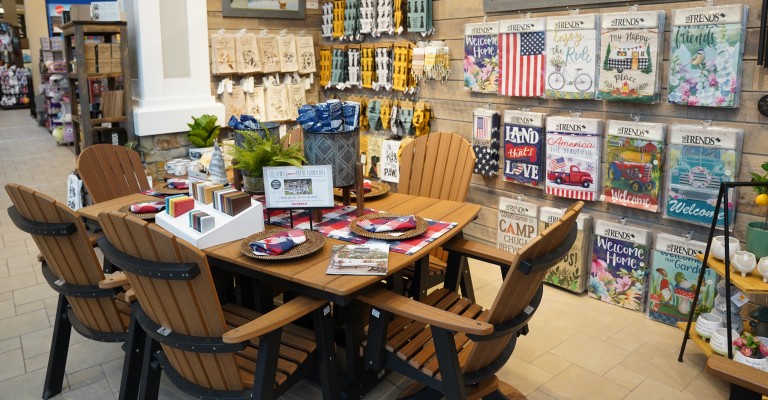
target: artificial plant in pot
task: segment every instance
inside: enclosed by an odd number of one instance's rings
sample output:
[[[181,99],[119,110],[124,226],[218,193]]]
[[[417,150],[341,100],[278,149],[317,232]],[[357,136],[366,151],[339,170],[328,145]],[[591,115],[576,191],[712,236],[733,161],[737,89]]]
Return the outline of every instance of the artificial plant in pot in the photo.
[[[754,336],[748,332],[744,331],[739,338],[733,339],[733,344],[736,350],[733,360],[745,364],[764,371],[768,372],[768,344],[765,337],[760,337]]]
[[[189,155],[191,159],[199,159],[205,153],[212,152],[214,143],[220,134],[221,126],[217,125],[217,117],[214,115],[205,114],[198,117],[192,116],[193,123],[187,124],[190,129],[187,135],[190,144]]]
[[[756,204],[766,208],[765,213],[765,219],[762,221],[755,221],[748,223],[746,237],[746,250],[756,255],[758,259],[768,256],[768,186],[754,186],[753,188],[757,195],[755,199]],[[761,164],[762,173],[750,172],[752,178],[750,182],[768,184],[768,162]]]
[[[259,193],[264,193],[262,168],[268,166],[295,166],[300,167],[305,160],[300,144],[285,145],[286,137],[278,141],[270,135],[262,135],[257,131],[238,131],[242,136],[243,140],[241,146],[231,146],[231,154],[235,168],[241,170],[244,176],[243,180],[246,192]]]

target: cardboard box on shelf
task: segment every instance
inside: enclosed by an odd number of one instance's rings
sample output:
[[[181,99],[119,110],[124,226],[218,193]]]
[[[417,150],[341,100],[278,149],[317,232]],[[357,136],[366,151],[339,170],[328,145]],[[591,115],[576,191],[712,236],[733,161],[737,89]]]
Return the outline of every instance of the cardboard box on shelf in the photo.
[[[114,73],[121,73],[122,71],[122,67],[121,60],[119,59],[114,59],[114,58],[110,60],[111,68],[111,72]]]
[[[96,74],[97,72],[97,64],[95,59],[91,60],[87,59],[85,61],[86,74]]]
[[[99,74],[110,73],[112,72],[111,61],[111,59],[99,59],[97,63],[98,68],[98,72]]]
[[[77,5],[74,4],[70,6],[70,21],[92,21],[91,14],[90,5],[84,4]]]
[[[84,54],[86,60],[95,60],[97,59],[96,48],[96,44],[94,43],[85,43],[85,47]]]
[[[118,42],[116,43],[111,43],[111,58],[114,59],[120,59],[121,57],[120,43]]]
[[[102,43],[104,44],[98,44],[96,49],[97,53],[97,56],[98,60],[108,60],[112,58],[111,51],[111,44],[107,43]]]

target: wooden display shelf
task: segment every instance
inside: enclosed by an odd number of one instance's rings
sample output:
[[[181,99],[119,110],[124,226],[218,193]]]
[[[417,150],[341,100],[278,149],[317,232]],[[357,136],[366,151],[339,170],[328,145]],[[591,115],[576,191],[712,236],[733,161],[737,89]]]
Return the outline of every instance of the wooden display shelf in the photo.
[[[691,325],[689,340],[696,344],[699,349],[708,357],[713,354],[717,354],[712,349],[708,341],[707,341],[698,334],[695,329],[697,324],[694,321]],[[685,332],[687,324],[686,320],[677,323],[678,328]]]
[[[120,27],[128,25],[126,21],[71,21],[60,26],[64,35],[67,36],[75,34],[75,27],[77,26],[86,34],[118,34],[122,33]]]
[[[124,116],[122,117],[102,118],[94,119],[90,119],[90,123],[93,125],[97,125],[103,123],[119,123],[126,122],[127,118]],[[72,116],[73,121],[79,124],[81,123],[80,115]],[[99,127],[94,126],[95,129]]]
[[[746,295],[751,295],[768,294],[768,283],[763,282],[762,277],[756,273],[757,269],[753,271],[745,277],[742,277],[740,273],[731,266],[730,282]],[[707,262],[707,266],[721,276],[725,276],[725,265],[723,261],[718,260],[711,256],[710,256]],[[703,260],[704,254],[699,254],[695,256],[700,260]]]
[[[122,77],[122,72],[116,72],[112,73],[95,73],[87,74],[87,79],[92,79],[113,78]],[[69,73],[68,76],[71,79],[79,79],[78,73]]]

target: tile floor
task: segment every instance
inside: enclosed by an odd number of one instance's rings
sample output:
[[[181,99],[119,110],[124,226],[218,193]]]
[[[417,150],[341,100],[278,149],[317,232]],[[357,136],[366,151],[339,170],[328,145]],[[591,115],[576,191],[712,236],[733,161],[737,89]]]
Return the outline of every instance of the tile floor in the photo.
[[[531,400],[552,399],[727,399],[727,386],[703,371],[706,358],[693,344],[689,345],[684,364],[676,361],[682,334],[679,330],[647,319],[641,314],[611,306],[589,298],[546,287],[543,303],[530,324],[530,334],[520,339],[512,357],[499,374],[500,378],[515,386]],[[52,332],[51,319],[56,307],[56,297],[39,272],[35,258],[38,252],[32,239],[15,229],[4,210],[11,204],[4,190],[0,196],[0,376],[0,399],[40,399]],[[74,148],[57,145],[45,130],[36,126],[26,110],[0,111],[0,185],[10,182],[23,183],[59,199],[65,199],[65,178],[75,165]],[[64,392],[57,399],[113,399],[119,387],[122,353],[118,344],[105,344],[87,340],[74,333],[71,341]],[[489,305],[500,285],[498,269],[480,264],[472,264],[472,273],[479,304]],[[407,378],[391,373],[366,399],[393,399],[402,387],[408,385]],[[285,395],[285,399],[320,399],[319,389],[311,383],[302,383]],[[190,399],[165,380],[161,386],[161,399]]]

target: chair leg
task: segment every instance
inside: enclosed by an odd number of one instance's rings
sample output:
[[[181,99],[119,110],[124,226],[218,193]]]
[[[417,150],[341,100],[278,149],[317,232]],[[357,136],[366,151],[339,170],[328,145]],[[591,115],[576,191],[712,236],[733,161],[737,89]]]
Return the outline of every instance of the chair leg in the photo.
[[[68,318],[68,314],[69,304],[64,295],[59,295],[55,321],[50,351],[46,376],[44,386],[43,399],[48,399],[60,393],[62,389],[66,363],[72,326]]]
[[[443,389],[443,394],[447,400],[463,400],[467,399],[466,390],[464,386],[464,381],[460,371],[458,357],[455,345],[453,332],[434,326],[430,326],[435,346],[435,353],[438,359]]]
[[[146,334],[137,321],[133,311],[132,311],[127,340],[124,346],[126,354],[124,360],[119,396],[119,400],[132,400],[137,398],[141,379],[143,358],[144,358],[146,342]]]
[[[475,302],[475,296],[473,284],[469,267],[467,262],[463,267],[461,276],[460,285],[461,292],[463,296]]]
[[[282,329],[277,329],[264,335],[259,338],[259,346],[254,375],[253,398],[258,399],[274,399],[275,376],[277,371],[277,364],[279,353],[280,341]]]
[[[142,359],[142,364],[139,391],[139,400],[156,400],[159,395],[159,389],[161,374],[161,367],[154,354],[160,350],[160,346],[158,342],[154,341],[150,336],[146,335],[144,347],[144,353]]]
[[[316,338],[318,365],[323,397],[324,400],[340,399],[337,363],[336,359],[335,344],[333,336],[332,322],[330,310],[330,305],[320,308],[313,313],[314,330]]]
[[[740,386],[731,383],[730,388],[730,393],[729,400],[762,400],[762,395],[760,394]]]

